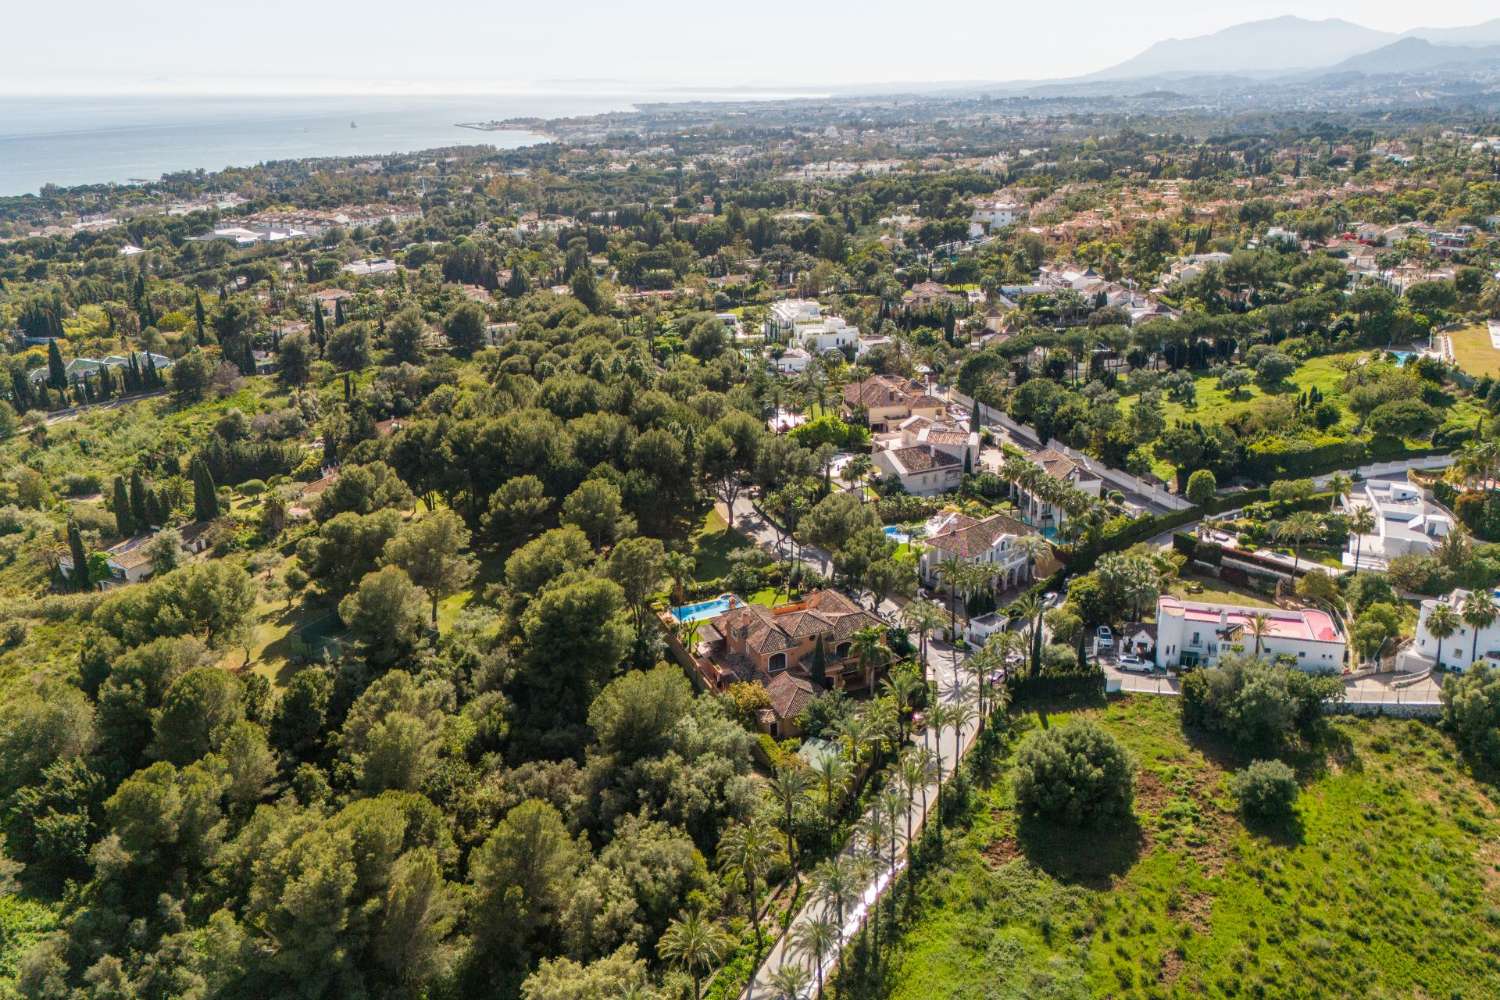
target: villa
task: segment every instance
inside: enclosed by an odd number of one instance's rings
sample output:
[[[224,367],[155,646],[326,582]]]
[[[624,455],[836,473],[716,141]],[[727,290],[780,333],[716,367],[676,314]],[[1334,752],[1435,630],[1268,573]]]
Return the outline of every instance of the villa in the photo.
[[[769,343],[784,343],[791,347],[797,347],[815,355],[821,355],[834,350],[855,349],[860,333],[859,328],[850,325],[840,317],[823,314],[820,304],[813,300],[780,300],[771,305],[764,326],[765,339]]]
[[[844,387],[844,402],[846,411],[863,413],[872,433],[888,432],[890,428],[915,415],[923,416],[935,421],[943,419],[947,407],[943,400],[927,392],[921,384],[895,377],[881,375],[850,384]]]
[[[1052,448],[1046,448],[1030,456],[1030,461],[1039,466],[1048,477],[1072,486],[1081,492],[1097,499],[1102,496],[1103,480],[1082,463]],[[1060,507],[1044,499],[1038,491],[1033,491],[1018,482],[1013,484],[1017,505],[1024,523],[1040,530],[1049,538],[1061,529],[1067,518],[1066,512]]]
[[[864,627],[884,627],[880,619],[837,591],[821,590],[807,595],[802,600],[772,608],[757,604],[741,604],[698,624],[691,655],[694,667],[710,689],[720,691],[739,681],[762,684],[772,694],[773,710],[783,701],[783,711],[777,711],[772,733],[783,733],[816,691],[812,668],[818,641],[822,640],[828,684],[844,690],[873,690],[879,669],[859,664],[853,636]]]
[[[1456,589],[1444,597],[1424,599],[1421,603],[1413,643],[1398,655],[1397,670],[1410,671],[1438,668],[1462,672],[1475,662],[1484,660],[1494,665],[1500,665],[1500,618],[1477,630],[1462,620],[1462,611],[1471,591]],[[1439,605],[1447,605],[1458,618],[1456,630],[1441,641],[1441,661],[1438,657],[1439,640],[1427,629],[1432,611]],[[1500,605],[1500,594],[1496,594],[1496,603]]]
[[[1291,661],[1298,669],[1311,673],[1341,673],[1345,661],[1347,641],[1334,618],[1322,610],[1308,609],[1259,608],[1185,600],[1165,595],[1158,598],[1154,661],[1161,668],[1211,667],[1228,651],[1253,653],[1257,647],[1252,625],[1258,615],[1265,615],[1266,629],[1259,641],[1261,659]]]
[[[102,370],[114,368],[129,368],[132,355],[110,355],[101,359],[78,357],[69,360],[64,367],[67,383],[74,384],[85,378],[96,375]],[[136,363],[142,372],[153,365],[159,373],[164,372],[173,365],[172,359],[163,355],[145,351],[132,352]],[[45,366],[32,369],[28,374],[28,378],[34,385],[45,381],[49,375],[49,369]]]
[[[1030,581],[1031,573],[1028,553],[1016,543],[1021,537],[1036,534],[1034,530],[1011,517],[999,514],[980,520],[955,512],[935,516],[929,523],[921,543],[922,549],[918,567],[920,578],[930,586],[942,586],[942,567],[950,561],[987,565],[993,569],[996,589],[1006,591]]]
[[[1453,529],[1451,517],[1437,505],[1424,499],[1421,489],[1407,482],[1370,480],[1362,483],[1362,490],[1350,493],[1344,503],[1345,510],[1351,514],[1362,507],[1371,510],[1375,516],[1373,532],[1363,535],[1350,534],[1342,560],[1343,565],[1351,568],[1384,571],[1390,560],[1402,555],[1432,553]]]
[[[980,434],[926,416],[914,415],[901,422],[896,430],[876,436],[872,461],[884,476],[897,478],[907,493],[922,496],[935,495],[959,487],[966,471],[973,471],[977,466],[980,450]]]

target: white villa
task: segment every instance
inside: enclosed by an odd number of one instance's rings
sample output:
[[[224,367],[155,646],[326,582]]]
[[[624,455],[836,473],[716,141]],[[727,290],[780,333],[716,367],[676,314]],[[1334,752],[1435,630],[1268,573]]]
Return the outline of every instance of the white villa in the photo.
[[[1080,491],[1096,499],[1102,496],[1103,480],[1081,463],[1050,447],[1030,455],[1029,460],[1040,467],[1051,478],[1071,485]],[[1049,538],[1061,529],[1067,518],[1065,511],[1027,489],[1020,483],[1013,483],[1017,505],[1023,522],[1038,529]]]
[[[1342,560],[1344,567],[1385,571],[1390,560],[1400,555],[1429,553],[1437,548],[1453,528],[1452,520],[1441,508],[1423,498],[1421,490],[1411,483],[1388,481],[1365,481],[1360,491],[1352,491],[1345,501],[1345,509],[1351,513],[1360,508],[1369,508],[1376,515],[1373,533],[1362,535],[1350,534]]]
[[[1025,213],[1024,207],[1018,203],[1005,199],[986,199],[977,203],[970,216],[970,222],[987,227],[991,231],[1015,224]]]
[[[764,327],[765,337],[768,343],[782,343],[801,348],[816,355],[855,346],[859,337],[859,328],[849,325],[840,317],[823,314],[818,302],[811,300],[782,300],[771,305]]]
[[[942,565],[951,559],[973,564],[987,564],[995,568],[995,589],[1005,591],[1029,582],[1030,574],[1028,555],[1016,542],[1024,536],[1036,533],[1011,517],[999,513],[980,521],[956,511],[940,515],[929,521],[926,535],[921,540],[922,551],[919,562],[919,577],[930,586],[942,586]]]
[[[1271,660],[1289,657],[1299,669],[1311,673],[1341,673],[1345,661],[1347,642],[1334,617],[1320,610],[1265,609],[1184,600],[1164,595],[1158,599],[1155,647],[1155,661],[1159,668],[1213,666],[1226,651],[1254,652],[1256,642],[1250,623],[1257,614],[1264,614],[1268,620],[1268,631],[1260,639],[1260,657]]]
[[[1445,597],[1424,599],[1421,603],[1414,639],[1411,645],[1399,654],[1397,670],[1414,671],[1436,667],[1457,672],[1465,671],[1473,662],[1483,659],[1500,666],[1500,619],[1478,630],[1477,641],[1474,628],[1462,620],[1462,609],[1471,592],[1457,589]],[[1440,604],[1446,605],[1459,617],[1456,631],[1441,641],[1441,661],[1437,660],[1439,641],[1427,628],[1430,613]],[[1500,593],[1495,593],[1496,602],[1500,605]]]

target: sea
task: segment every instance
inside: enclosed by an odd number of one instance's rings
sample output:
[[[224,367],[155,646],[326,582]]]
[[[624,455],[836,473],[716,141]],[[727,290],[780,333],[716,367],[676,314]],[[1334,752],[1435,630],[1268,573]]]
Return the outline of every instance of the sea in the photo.
[[[484,131],[460,127],[460,123],[492,121],[523,117],[554,118],[627,110],[640,101],[662,100],[662,96],[619,94],[561,94],[441,97],[6,97],[0,96],[0,197],[35,193],[48,184],[61,186],[152,181],[167,173],[198,169],[211,171],[284,159],[402,153],[459,145],[487,145],[510,149],[547,140],[529,131]]]

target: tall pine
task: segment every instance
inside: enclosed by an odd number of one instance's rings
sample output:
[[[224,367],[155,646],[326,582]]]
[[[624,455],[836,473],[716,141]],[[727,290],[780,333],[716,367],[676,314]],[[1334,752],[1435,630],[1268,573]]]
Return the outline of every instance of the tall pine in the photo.
[[[195,519],[200,522],[214,521],[219,515],[219,509],[215,483],[208,467],[201,458],[195,458],[192,464],[192,473]]]

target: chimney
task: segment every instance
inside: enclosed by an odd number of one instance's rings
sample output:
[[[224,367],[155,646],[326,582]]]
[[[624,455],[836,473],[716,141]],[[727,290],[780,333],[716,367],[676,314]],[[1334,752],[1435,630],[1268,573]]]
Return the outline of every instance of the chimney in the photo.
[[[1228,613],[1227,609],[1221,608],[1220,615],[1220,627],[1227,627],[1228,621]]]

